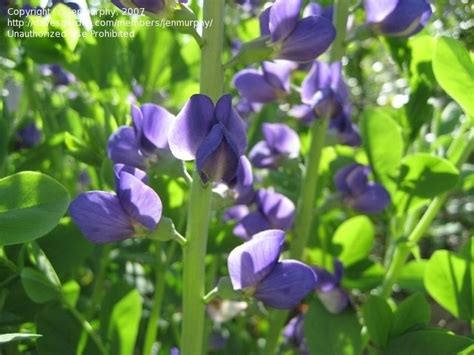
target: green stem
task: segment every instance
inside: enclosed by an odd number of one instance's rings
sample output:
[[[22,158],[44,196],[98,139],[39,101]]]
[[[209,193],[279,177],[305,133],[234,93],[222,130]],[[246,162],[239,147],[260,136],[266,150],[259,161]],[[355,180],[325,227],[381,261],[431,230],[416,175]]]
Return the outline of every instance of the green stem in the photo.
[[[407,243],[399,243],[396,247],[391,261],[388,267],[380,292],[383,297],[387,298],[391,295],[393,286],[397,280],[410,254],[411,248],[416,245],[425,234],[446,200],[448,194],[443,194],[432,201],[420,220],[407,238]],[[466,138],[465,135],[460,135],[452,142],[452,147],[456,147],[462,141],[465,147],[454,162],[459,168],[465,162],[474,148],[474,141],[472,134]]]
[[[81,325],[83,329],[86,333],[92,340],[95,344],[100,352],[105,355],[108,353],[106,348],[100,337],[97,334],[90,323],[87,320],[77,309],[70,305],[66,302],[63,303]]]
[[[309,238],[313,221],[315,202],[318,192],[322,188],[318,185],[319,179],[319,168],[324,142],[329,124],[329,118],[324,118],[314,122],[311,131],[311,145],[308,153],[302,187],[298,204],[294,230],[294,237],[291,242],[290,253],[291,257],[295,259],[301,259]],[[330,51],[330,62],[336,62],[341,60],[345,51],[345,43],[347,23],[347,19],[349,14],[350,0],[335,0],[333,22],[336,29],[336,37]],[[276,353],[281,331],[288,316],[288,311],[274,311],[271,316],[270,328],[267,337],[263,354],[268,355],[273,355]]]
[[[319,174],[319,167],[329,121],[330,120],[325,118],[315,121],[311,130],[311,144],[306,163],[306,168],[300,193],[300,199],[298,205],[295,223],[294,234],[294,239],[292,240],[290,252],[292,258],[301,259],[309,237],[312,225]]]
[[[155,290],[153,298],[153,303],[149,318],[145,335],[145,338],[143,350],[143,355],[152,355],[153,345],[157,337],[158,329],[158,323],[160,316],[165,290],[166,283],[165,282],[165,278],[167,267],[173,258],[176,248],[176,244],[172,242],[164,261],[162,255],[163,251],[161,247],[162,243],[160,242],[155,242],[156,256],[158,260],[157,264],[155,266]]]
[[[111,245],[103,245],[100,255],[100,262],[96,280],[94,286],[90,300],[89,307],[86,313],[87,319],[91,319],[94,315],[96,311],[98,305],[101,301],[104,292],[104,285],[106,278],[107,267],[109,262],[109,253],[111,249]]]
[[[205,292],[205,260],[207,244],[207,237],[211,206],[211,195],[212,189],[210,185],[203,186],[199,174],[195,171],[193,177],[188,208],[188,214],[186,235],[187,243],[183,250],[183,320],[181,336],[181,355],[199,355],[203,353],[203,345],[205,314],[205,306],[203,299]],[[203,6],[203,20],[212,20],[213,24],[203,31],[204,45],[201,52],[201,93],[210,96],[215,102],[222,95],[224,78],[221,57],[222,53],[224,24],[223,25],[225,0],[205,0]]]

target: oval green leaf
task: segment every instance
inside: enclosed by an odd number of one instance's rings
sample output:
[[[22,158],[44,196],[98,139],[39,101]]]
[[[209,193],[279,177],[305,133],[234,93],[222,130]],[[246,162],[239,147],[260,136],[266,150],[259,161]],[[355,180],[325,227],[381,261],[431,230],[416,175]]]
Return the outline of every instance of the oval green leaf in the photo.
[[[18,244],[33,240],[43,236],[52,230],[57,224],[66,211],[70,201],[68,191],[60,184],[55,180],[50,177],[40,173],[34,172],[22,172],[7,177],[0,180],[0,246]]]

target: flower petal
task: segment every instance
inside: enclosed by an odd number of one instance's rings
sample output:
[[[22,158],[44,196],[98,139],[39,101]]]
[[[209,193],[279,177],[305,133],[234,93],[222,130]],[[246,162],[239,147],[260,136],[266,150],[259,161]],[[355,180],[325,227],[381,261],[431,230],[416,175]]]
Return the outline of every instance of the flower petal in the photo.
[[[116,179],[117,185],[120,178],[120,174],[123,172],[126,172],[134,176],[147,185],[148,181],[147,173],[142,170],[139,169],[134,167],[122,164],[115,164],[113,168],[115,177]]]
[[[276,60],[272,62],[267,61],[262,63],[262,68],[265,79],[271,86],[278,89],[277,93],[281,94],[290,92],[290,77],[292,72],[297,66],[294,62],[281,60]]]
[[[348,195],[352,192],[347,182],[347,178],[350,173],[359,166],[359,164],[353,163],[342,168],[337,171],[334,177],[334,183],[337,189],[338,190],[344,194]]]
[[[322,17],[316,16],[311,16],[298,21],[294,30],[284,41],[280,52],[277,57],[279,59],[284,59],[299,62],[307,62],[315,59],[327,50],[335,38],[336,32],[334,27],[330,21]]]
[[[346,182],[348,187],[350,191],[350,194],[354,196],[358,196],[359,194],[364,193],[367,187],[369,174],[370,174],[370,168],[366,166],[357,164],[346,177]]]
[[[268,123],[264,123],[262,127],[262,131],[266,142],[272,149],[279,153],[287,155],[289,157],[293,158],[298,156],[300,151],[300,142],[298,134],[291,128],[284,124],[274,123],[275,124]]]
[[[261,36],[271,36],[270,27],[269,29],[270,15],[271,6],[263,11],[259,17],[260,31]]]
[[[249,212],[249,209],[247,205],[240,204],[231,207],[227,209],[224,213],[223,218],[224,221],[239,220],[246,216]]]
[[[365,213],[378,213],[382,211],[389,205],[391,201],[390,196],[385,188],[381,185],[377,183],[369,183],[365,191],[360,195],[354,198],[352,203],[354,209],[361,211]]]
[[[294,29],[298,20],[299,14],[302,4],[302,0],[276,0],[272,6],[270,12],[269,27],[272,37],[272,41],[276,42],[287,38]]]
[[[400,0],[364,0],[364,5],[367,21],[370,23],[378,23],[384,20],[388,15],[394,11]]]
[[[168,149],[168,133],[172,123],[175,119],[175,117],[165,109],[155,104],[144,104],[141,108],[143,115],[143,120],[142,135],[140,141],[141,149],[150,154],[152,154],[157,149]]]
[[[239,246],[232,250],[228,257],[228,270],[234,290],[240,290],[249,287],[254,287],[264,278],[269,274],[277,263],[280,255],[285,236],[283,231],[277,230],[268,230],[255,235],[253,239]]]
[[[239,160],[239,165],[237,173],[237,184],[241,187],[249,187],[253,185],[253,173],[251,164],[248,158],[244,155],[242,155]]]
[[[304,104],[300,105],[296,105],[291,108],[289,112],[289,115],[304,123],[305,124],[310,125],[315,118],[316,118],[313,110],[311,106]]]
[[[248,240],[254,235],[260,232],[271,229],[272,227],[262,213],[256,211],[247,214],[237,223],[233,230],[234,235],[243,239]]]
[[[132,127],[122,126],[109,138],[108,145],[108,157],[115,163],[120,163],[131,166],[135,166],[141,168],[145,168],[145,162],[143,156],[139,153],[137,137],[134,130]]]
[[[131,114],[133,127],[138,138],[139,137],[140,137],[142,131],[143,117],[142,110],[138,107],[136,105],[132,105],[131,108]]]
[[[236,149],[233,145],[224,135],[224,130],[222,124],[216,124],[200,146],[196,155],[196,166],[204,183],[209,181],[224,182],[229,185],[234,185],[236,181],[237,172],[239,165],[239,159],[240,157]]]
[[[230,95],[223,95],[216,104],[215,112],[215,116],[218,122],[222,124],[225,129],[225,136],[230,139],[237,149],[240,156],[244,154],[247,146],[246,127],[245,123],[232,106],[232,99]]]
[[[399,0],[397,5],[393,12],[390,13],[379,25],[379,30],[384,34],[398,36],[408,36],[413,34],[418,30],[419,32],[419,26],[423,17],[426,22],[427,13],[431,13],[431,6],[424,0]]]
[[[86,237],[86,238],[95,243],[106,243],[119,241],[133,236],[134,230],[125,212],[121,206],[118,197],[111,193],[100,191],[93,191],[82,193],[73,200],[69,208],[70,215],[75,223]]]
[[[301,92],[302,102],[311,105],[314,100],[314,95],[318,92],[324,89],[331,89],[331,84],[332,80],[331,75],[332,74],[331,67],[328,63],[323,62],[319,61],[315,61],[312,66],[310,71],[304,80],[301,87]]]
[[[295,206],[293,202],[285,196],[283,195],[268,189],[260,189],[257,193],[257,204],[260,210],[270,223],[273,228],[288,230],[292,226],[295,212]]]
[[[234,85],[239,92],[239,94],[251,103],[265,103],[277,100],[278,96],[278,89],[268,83],[264,75],[255,69],[244,69],[236,74],[233,81]]]
[[[149,230],[153,230],[160,221],[162,213],[162,204],[160,199],[156,192],[150,187],[145,184],[136,177],[126,172],[121,172],[120,174],[117,194],[121,205],[132,221],[139,224]]]
[[[331,313],[336,314],[341,313],[347,306],[349,302],[349,297],[345,291],[338,287],[331,290],[327,292],[317,292],[318,297],[321,301],[326,309]]]
[[[270,274],[259,283],[256,290],[255,297],[268,306],[279,309],[291,309],[297,306],[310,291],[314,290],[316,277],[312,269],[306,265],[298,261],[292,260],[283,260],[275,265]]]
[[[215,122],[214,117],[214,106],[212,101],[207,95],[196,94],[191,97],[171,125],[168,140],[172,154],[178,159],[183,160],[194,160],[199,146],[209,133]]]

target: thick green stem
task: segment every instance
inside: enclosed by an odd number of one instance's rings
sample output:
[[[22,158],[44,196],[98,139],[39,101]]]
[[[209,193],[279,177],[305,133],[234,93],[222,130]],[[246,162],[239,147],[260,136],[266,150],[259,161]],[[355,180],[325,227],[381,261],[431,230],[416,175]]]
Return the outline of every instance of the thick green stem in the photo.
[[[294,234],[294,238],[291,244],[291,257],[297,259],[301,259],[308,240],[310,235],[314,212],[315,202],[319,176],[319,168],[322,150],[324,147],[325,138],[329,122],[327,118],[315,121],[311,130],[311,144],[306,163],[306,170],[304,174],[303,181],[301,188],[295,223]]]
[[[167,268],[174,255],[176,248],[176,243],[172,243],[168,251],[168,253],[163,259],[162,255],[163,251],[161,247],[162,243],[160,242],[155,242],[156,254],[158,261],[155,267],[155,288],[152,307],[147,326],[143,350],[143,355],[148,355],[152,354],[153,345],[157,337],[158,329],[158,323],[160,316],[165,290],[166,283],[165,282],[165,277]]]
[[[321,188],[318,183],[319,177],[319,167],[325,139],[329,123],[329,118],[324,118],[314,122],[311,131],[311,145],[308,153],[303,181],[298,203],[294,231],[294,237],[291,243],[290,254],[293,259],[301,259],[309,238],[313,221],[315,202],[318,192]],[[336,37],[331,48],[329,62],[336,62],[341,60],[345,51],[345,42],[347,23],[347,19],[349,14],[350,0],[335,0],[333,22],[336,29]],[[288,316],[288,311],[274,311],[271,316],[271,322],[263,353],[266,355],[272,355],[276,354],[281,331]]]
[[[187,243],[183,250],[183,320],[181,338],[181,355],[199,355],[203,353],[203,344],[205,313],[205,306],[203,299],[205,292],[205,260],[207,244],[208,223],[210,216],[212,186],[203,186],[199,174],[194,172],[189,201],[186,236]],[[224,0],[205,0],[203,7],[203,18],[208,21],[212,21],[212,25],[203,31],[204,44],[201,54],[201,93],[209,96],[215,101],[222,95],[224,78],[221,58],[223,42],[223,36]]]
[[[406,243],[399,243],[396,247],[392,258],[387,270],[380,292],[383,297],[387,298],[391,295],[393,286],[397,280],[410,254],[411,248],[416,245],[419,241],[426,233],[431,224],[446,201],[447,193],[435,198],[430,204],[424,214],[408,237]],[[465,162],[474,148],[474,140],[472,136],[468,137],[466,143],[466,136],[463,134],[457,137],[452,143],[452,147],[456,147],[461,141],[464,146],[464,148],[454,163],[459,167]]]

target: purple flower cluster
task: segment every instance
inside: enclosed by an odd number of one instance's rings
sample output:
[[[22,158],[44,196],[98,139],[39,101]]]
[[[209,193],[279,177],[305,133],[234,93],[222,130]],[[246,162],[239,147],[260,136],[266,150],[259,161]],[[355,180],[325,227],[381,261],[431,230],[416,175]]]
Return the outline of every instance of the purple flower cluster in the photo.
[[[42,134],[35,122],[30,122],[21,128],[17,130],[16,135],[17,143],[19,148],[31,148],[39,144],[42,138]]]

